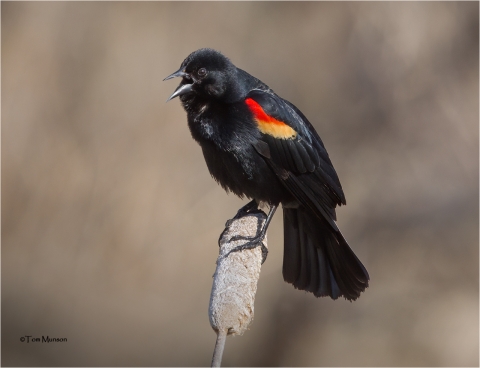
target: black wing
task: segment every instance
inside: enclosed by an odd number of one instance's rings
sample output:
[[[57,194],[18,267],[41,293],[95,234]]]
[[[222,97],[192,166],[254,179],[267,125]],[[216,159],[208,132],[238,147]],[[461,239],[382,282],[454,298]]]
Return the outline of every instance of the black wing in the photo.
[[[322,141],[311,124],[306,118],[294,105],[274,94],[259,90],[253,90],[248,95],[246,101],[256,120],[263,138],[257,143],[255,149],[263,156],[285,185],[301,204],[318,214],[328,221],[333,228],[338,231],[335,221],[335,206],[347,203],[337,175]]]

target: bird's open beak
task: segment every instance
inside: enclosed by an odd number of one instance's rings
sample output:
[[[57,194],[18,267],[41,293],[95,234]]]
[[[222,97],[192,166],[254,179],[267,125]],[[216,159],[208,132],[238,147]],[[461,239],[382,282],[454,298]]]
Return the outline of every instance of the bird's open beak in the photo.
[[[188,93],[192,91],[193,83],[191,84],[183,84],[178,87],[174,92],[167,100],[166,102],[167,102],[174,98]],[[165,78],[164,81],[167,80],[177,77],[184,77],[190,79],[191,79],[190,74],[186,73],[181,69],[178,70]]]
[[[175,97],[183,95],[192,91],[193,83],[192,84],[188,84],[180,85],[174,92],[167,100],[166,102],[167,102]]]

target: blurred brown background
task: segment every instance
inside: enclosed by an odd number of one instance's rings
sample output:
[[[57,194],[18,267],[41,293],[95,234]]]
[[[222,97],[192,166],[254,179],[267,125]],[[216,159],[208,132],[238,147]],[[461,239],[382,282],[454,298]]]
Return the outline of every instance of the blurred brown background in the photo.
[[[322,136],[345,189],[348,205],[338,210],[339,226],[370,273],[371,285],[358,301],[317,299],[284,283],[281,274],[283,240],[281,211],[269,229],[270,256],[264,265],[257,294],[254,323],[243,337],[228,338],[223,365],[256,366],[460,366],[479,366],[478,197],[479,43],[479,2],[327,3],[258,3],[2,2],[2,364],[29,366],[209,366],[215,338],[207,317],[210,289],[218,251],[217,240],[225,222],[246,202],[227,194],[210,178],[199,147],[190,137],[185,115],[177,100],[164,104],[179,81],[162,82],[190,52],[202,47],[216,48],[303,110]],[[68,343],[21,343],[21,335],[67,337]]]

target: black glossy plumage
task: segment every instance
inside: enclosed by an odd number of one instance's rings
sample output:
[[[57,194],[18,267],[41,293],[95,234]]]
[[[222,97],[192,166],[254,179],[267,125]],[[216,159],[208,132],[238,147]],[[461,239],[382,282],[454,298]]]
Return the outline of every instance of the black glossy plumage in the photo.
[[[284,254],[283,271],[284,279],[299,289],[311,292],[316,296],[329,296],[335,299],[342,295],[349,300],[355,300],[368,285],[369,277],[367,271],[350,248],[337,226],[335,207],[346,203],[342,187],[322,141],[309,121],[294,105],[278,96],[264,83],[232,64],[230,60],[217,51],[209,49],[200,49],[189,55],[182,64],[179,70],[167,78],[182,77],[182,81],[171,98],[179,96],[186,113],[193,138],[200,144],[210,173],[223,188],[236,194],[274,205],[282,203],[284,210]]]

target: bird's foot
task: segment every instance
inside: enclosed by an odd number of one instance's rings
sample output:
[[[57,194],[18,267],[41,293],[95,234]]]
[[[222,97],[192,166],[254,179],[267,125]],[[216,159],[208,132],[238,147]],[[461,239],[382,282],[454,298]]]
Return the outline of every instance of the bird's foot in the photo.
[[[227,257],[230,253],[247,249],[253,249],[261,245],[262,253],[262,265],[266,259],[268,254],[268,250],[263,243],[263,241],[265,238],[268,226],[279,204],[275,204],[270,206],[270,210],[265,221],[258,234],[258,235],[252,238],[239,235],[233,236],[230,241],[246,240],[247,242],[230,250],[225,257]],[[238,211],[236,216],[231,220],[227,221],[226,228],[222,233],[219,239],[219,247],[220,245],[220,241],[223,236],[231,224],[232,220],[238,219],[245,216],[249,214],[259,213],[266,214],[258,208],[258,203],[254,200],[253,200],[244,206]]]
[[[231,253],[240,251],[248,249],[253,249],[259,246],[261,247],[262,255],[262,260],[261,265],[265,262],[268,254],[268,250],[263,243],[264,237],[265,239],[265,234],[260,233],[258,236],[251,238],[238,235],[231,238],[230,241],[247,240],[249,241],[234,248],[228,252],[225,256],[226,258]]]
[[[250,214],[258,213],[263,212],[263,211],[258,208],[258,203],[254,200],[252,200],[238,210],[236,214],[233,218],[226,221],[224,230],[220,235],[218,242],[218,243],[220,247],[220,242],[222,238],[229,228],[234,220],[239,219]]]

